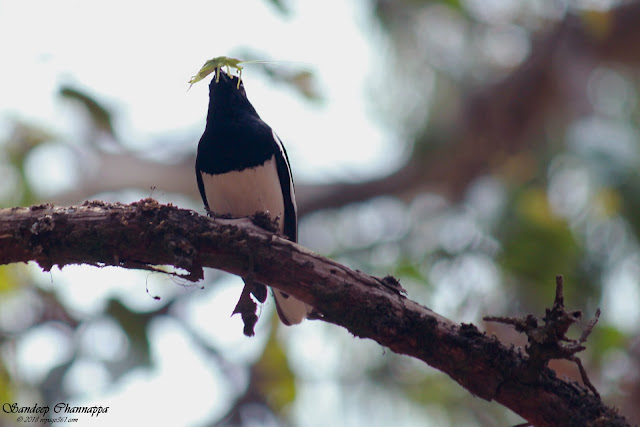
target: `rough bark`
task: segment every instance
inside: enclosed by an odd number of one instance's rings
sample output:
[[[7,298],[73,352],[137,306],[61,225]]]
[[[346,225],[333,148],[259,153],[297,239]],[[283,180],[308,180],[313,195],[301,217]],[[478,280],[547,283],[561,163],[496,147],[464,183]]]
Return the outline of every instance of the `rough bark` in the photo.
[[[412,356],[444,372],[476,396],[501,403],[537,426],[599,425],[628,425],[625,419],[580,385],[559,380],[549,368],[543,368],[537,378],[531,379],[527,356],[518,350],[503,346],[495,337],[486,335],[470,324],[457,324],[405,297],[398,283],[392,278],[380,279],[351,269],[259,228],[248,219],[210,219],[191,211],[160,204],[150,198],[129,205],[87,201],[83,206],[59,207],[48,205],[0,210],[0,264],[35,261],[44,269],[71,264],[110,265],[132,268],[151,268],[158,265],[172,265],[187,271],[186,279],[197,280],[203,277],[202,267],[211,267],[254,279],[278,288],[316,307],[318,318],[344,327],[356,336],[373,340],[397,353]]]

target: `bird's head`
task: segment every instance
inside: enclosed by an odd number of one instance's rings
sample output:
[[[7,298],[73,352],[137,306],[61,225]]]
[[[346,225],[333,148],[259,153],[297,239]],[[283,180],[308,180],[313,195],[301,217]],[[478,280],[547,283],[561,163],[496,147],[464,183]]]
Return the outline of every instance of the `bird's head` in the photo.
[[[209,115],[221,117],[235,117],[245,115],[258,116],[255,110],[248,99],[242,81],[239,82],[239,78],[228,74],[221,70],[215,70],[213,78],[209,86],[210,88]]]
[[[212,80],[209,86],[210,88],[210,96],[212,100],[215,98],[222,101],[226,100],[228,101],[242,98],[246,100],[247,98],[243,83],[241,80],[239,82],[239,77],[228,74],[223,69],[216,69]]]

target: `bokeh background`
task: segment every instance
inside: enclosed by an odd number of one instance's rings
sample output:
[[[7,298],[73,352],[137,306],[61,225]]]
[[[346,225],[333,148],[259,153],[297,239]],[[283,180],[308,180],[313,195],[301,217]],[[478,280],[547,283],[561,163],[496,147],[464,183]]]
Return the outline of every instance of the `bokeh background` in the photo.
[[[396,275],[414,299],[456,322],[473,322],[508,343],[525,344],[512,330],[481,322],[482,315],[541,314],[553,301],[555,275],[564,274],[566,303],[591,317],[600,306],[603,315],[580,358],[607,404],[619,407],[632,423],[640,423],[640,148],[638,94],[640,82],[640,3],[609,0],[363,0],[345,1],[257,0],[172,2],[0,0],[0,205],[6,207],[48,202],[69,206],[90,199],[130,202],[149,196],[203,213],[193,173],[196,146],[205,124],[209,79],[188,89],[187,81],[207,59],[221,55],[276,62],[246,64],[243,76],[250,101],[286,143],[297,187],[301,245],[373,275]],[[289,329],[277,323],[271,300],[263,306],[255,338],[244,338],[240,318],[230,316],[243,284],[238,278],[209,269],[196,286],[158,273],[78,266],[43,272],[35,265],[0,266],[0,402],[109,406],[108,413],[92,419],[80,415],[81,425],[113,425],[486,426],[516,424],[523,420],[501,406],[475,398],[440,372],[316,320]],[[575,365],[554,362],[558,375],[580,380]],[[1,425],[12,425],[16,417],[1,413]]]

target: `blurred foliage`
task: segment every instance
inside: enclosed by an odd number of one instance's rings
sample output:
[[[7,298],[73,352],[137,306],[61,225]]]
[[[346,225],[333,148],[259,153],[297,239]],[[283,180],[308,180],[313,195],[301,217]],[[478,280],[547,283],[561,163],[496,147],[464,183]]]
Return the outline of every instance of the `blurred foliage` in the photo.
[[[11,292],[11,291],[15,291],[19,284],[18,280],[17,280],[15,271],[16,267],[15,265],[0,265],[0,295]]]
[[[268,3],[272,4],[275,8],[279,12],[284,15],[289,15],[290,11],[288,5],[285,3],[288,3],[281,0],[268,0]]]
[[[59,91],[60,96],[65,99],[76,102],[82,106],[88,113],[92,125],[95,130],[103,132],[116,139],[112,122],[112,114],[102,103],[95,99],[90,95],[81,90],[68,86],[62,86]]]
[[[579,303],[575,298],[577,292],[573,292],[576,276],[575,271],[581,258],[580,248],[566,221],[552,214],[544,189],[528,187],[516,195],[513,203],[514,209],[510,218],[506,218],[500,229],[500,239],[503,246],[499,259],[505,271],[518,278],[517,289],[522,292],[522,300],[526,302],[525,309],[539,312],[549,304],[549,296],[555,293],[555,285],[552,272],[562,272],[567,283],[566,292],[567,299],[573,304]]]
[[[124,366],[114,376],[115,379],[134,368],[141,367],[147,367],[151,365],[150,354],[148,331],[148,325],[153,318],[164,311],[164,307],[158,309],[151,313],[139,313],[130,309],[117,300],[111,300],[106,307],[105,314],[117,322],[124,332],[130,344],[128,349],[128,353],[125,360]]]
[[[25,165],[27,157],[33,149],[55,138],[53,133],[34,123],[29,123],[18,118],[11,121],[11,130],[6,141],[0,141],[0,145],[4,150],[4,154],[0,159],[0,169],[3,169],[4,186],[10,186],[10,189],[0,189],[0,194],[4,195],[0,200],[0,207],[9,207],[15,205],[29,205],[36,201],[35,197],[27,180]]]
[[[617,392],[625,380],[640,376],[640,359],[629,350],[640,332],[637,300],[634,312],[616,313],[610,296],[620,296],[618,276],[629,269],[628,280],[638,296],[640,268],[628,263],[640,254],[640,189],[637,91],[640,84],[637,71],[620,64],[601,64],[580,88],[564,93],[581,106],[579,115],[551,117],[524,152],[520,152],[494,166],[492,177],[478,177],[455,204],[425,191],[400,192],[325,212],[314,212],[301,220],[301,235],[306,245],[348,265],[376,275],[395,274],[414,299],[455,320],[478,323],[481,316],[530,312],[539,316],[553,300],[556,274],[564,274],[566,305],[582,310],[588,319],[599,305],[604,316],[591,336],[583,359],[595,385],[607,384],[606,401],[627,410],[638,395]],[[126,337],[121,353],[98,361],[107,368],[109,385],[136,369],[153,367],[149,326],[163,315],[175,319],[231,386],[227,421],[234,424],[257,406],[288,424],[304,392],[329,382],[341,391],[332,409],[336,417],[356,412],[359,420],[372,421],[383,406],[389,411],[420,408],[425,412],[415,412],[426,425],[431,418],[450,425],[505,425],[521,422],[514,415],[495,404],[475,399],[444,375],[387,352],[373,356],[365,342],[341,338],[343,332],[332,327],[306,361],[312,374],[303,377],[292,367],[290,351],[275,322],[257,334],[268,336],[251,357],[235,359],[232,347],[206,340],[181,309],[187,297],[179,295],[164,298],[153,310],[136,309],[123,302],[121,297],[109,296],[95,314],[69,311],[66,301],[23,266],[0,266],[0,401],[10,401],[13,395],[31,393],[51,400],[69,392],[64,381],[75,365],[88,359],[80,343],[85,331],[100,320],[109,319],[112,332]],[[567,14],[576,12],[598,38],[609,32],[611,13],[590,8],[587,2],[494,2],[447,0],[372,0],[368,28],[381,44],[373,78],[377,116],[399,136],[416,158],[427,158],[462,126],[458,119],[467,98],[477,89],[487,87],[514,71],[529,55],[533,38],[559,24]],[[37,204],[25,165],[35,147],[64,137],[24,118],[12,118],[9,133],[0,143],[0,176],[10,189],[0,189],[1,206]],[[54,324],[71,334],[68,354],[35,383],[26,384],[17,366],[14,348],[38,326]],[[80,106],[95,134],[105,133],[117,140],[113,127],[115,112],[90,91],[62,85],[59,96]],[[279,67],[276,62],[251,65],[277,83],[314,102],[323,100],[310,71],[304,65]],[[610,373],[610,359],[620,353],[628,363],[628,374]],[[295,20],[291,2],[268,0],[277,11]],[[248,47],[235,55],[249,60],[269,57]],[[372,402],[372,389],[384,396],[382,406]],[[501,340],[518,343],[519,338],[505,333]],[[101,148],[84,141],[99,157]],[[363,385],[364,392],[354,393],[355,384]],[[204,330],[217,325],[196,325]],[[317,370],[323,381],[312,378]]]
[[[16,392],[14,383],[12,384],[11,378],[4,364],[0,364],[0,398],[2,402],[12,402],[14,394]]]
[[[606,10],[591,10],[582,10],[581,15],[583,21],[591,31],[595,38],[601,38],[609,32],[613,24],[611,13]]]
[[[629,222],[633,230],[635,235],[640,236],[640,215],[637,214],[640,212],[640,175],[636,174],[633,178],[623,183],[617,193],[616,200],[621,200],[622,209],[622,213]]]
[[[245,59],[244,63],[248,66],[259,70],[272,81],[283,85],[292,89],[308,101],[319,102],[323,100],[322,94],[317,89],[313,71],[309,69],[309,65],[295,62],[279,61],[276,59],[267,59],[268,55],[249,49],[244,49],[237,55]]]
[[[275,324],[260,358],[252,367],[255,389],[259,395],[264,396],[267,403],[272,408],[278,413],[283,413],[295,399],[296,392],[295,379],[294,375],[290,368],[286,353],[277,339],[275,332],[277,329],[277,324]]]

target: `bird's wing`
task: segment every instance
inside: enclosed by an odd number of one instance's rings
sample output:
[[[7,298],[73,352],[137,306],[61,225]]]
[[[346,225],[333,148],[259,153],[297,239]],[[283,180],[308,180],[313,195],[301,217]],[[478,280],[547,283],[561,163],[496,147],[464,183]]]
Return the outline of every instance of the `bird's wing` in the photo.
[[[274,149],[276,149],[276,164],[281,188],[283,193],[284,207],[284,234],[292,241],[297,242],[297,208],[295,198],[295,192],[292,174],[287,154],[283,144],[275,132],[272,132],[274,143]]]

